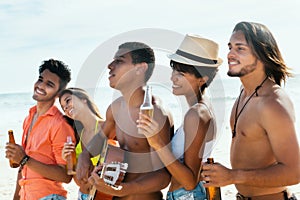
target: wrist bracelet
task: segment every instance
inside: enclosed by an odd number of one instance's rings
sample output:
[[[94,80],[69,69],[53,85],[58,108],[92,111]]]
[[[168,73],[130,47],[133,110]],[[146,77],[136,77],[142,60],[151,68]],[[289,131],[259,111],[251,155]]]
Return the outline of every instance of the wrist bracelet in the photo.
[[[30,157],[27,155],[25,155],[22,159],[20,163],[20,164],[22,167],[26,164]]]

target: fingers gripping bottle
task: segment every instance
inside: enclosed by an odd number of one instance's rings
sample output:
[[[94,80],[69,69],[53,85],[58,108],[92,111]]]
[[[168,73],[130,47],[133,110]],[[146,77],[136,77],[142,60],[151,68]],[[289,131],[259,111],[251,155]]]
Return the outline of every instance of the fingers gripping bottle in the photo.
[[[66,169],[67,167],[67,173],[68,175],[72,175],[76,174],[76,156],[75,151],[72,151],[70,155],[68,155],[66,159],[67,163]],[[67,136],[67,143],[72,144],[73,142],[72,143],[72,138],[71,136]]]
[[[16,144],[15,141],[13,133],[13,130],[9,130],[8,132],[9,138],[9,143]],[[10,167],[15,168],[16,168],[20,166],[20,164],[13,161],[14,160],[9,160]]]
[[[147,85],[144,96],[144,100],[141,106],[140,107],[140,111],[142,114],[146,114],[147,115],[151,118],[153,117],[154,112],[154,108],[152,102],[152,90],[151,86],[149,86]]]
[[[221,200],[221,192],[220,187],[207,187],[206,190],[206,195],[208,200]],[[207,162],[208,164],[212,164],[214,163],[214,159],[212,158],[207,158]]]

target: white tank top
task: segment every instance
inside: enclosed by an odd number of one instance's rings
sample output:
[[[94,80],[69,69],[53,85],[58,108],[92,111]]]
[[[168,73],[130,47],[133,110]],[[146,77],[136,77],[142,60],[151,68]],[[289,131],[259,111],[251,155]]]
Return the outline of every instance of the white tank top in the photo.
[[[183,125],[181,125],[176,131],[172,139],[171,143],[173,155],[182,163],[184,162],[184,153],[185,135],[183,127]],[[212,130],[213,132],[213,136],[211,140],[205,142],[204,153],[202,154],[204,155],[199,155],[199,159],[202,156],[202,161],[205,162],[206,162],[207,158],[211,157],[212,150],[216,140],[216,135],[217,131],[216,120],[213,113],[208,107],[207,105],[201,102],[201,104],[205,105],[207,108],[212,117],[209,128],[208,130]],[[197,106],[197,104],[193,105],[196,106]]]

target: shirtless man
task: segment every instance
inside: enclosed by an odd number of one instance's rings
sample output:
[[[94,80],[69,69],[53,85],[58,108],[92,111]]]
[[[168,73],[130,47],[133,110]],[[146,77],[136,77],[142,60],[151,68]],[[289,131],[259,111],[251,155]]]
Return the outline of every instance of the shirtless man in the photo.
[[[269,30],[263,24],[244,22],[240,22],[235,27],[228,44],[229,48],[228,59],[229,68],[228,75],[234,77],[239,77],[242,83],[241,92],[233,107],[230,119],[230,123],[232,131],[231,154],[230,152],[232,169],[229,169],[217,163],[212,165],[208,164],[204,164],[202,175],[205,181],[210,181],[204,186],[223,186],[231,184],[235,184],[238,191],[237,199],[270,200],[293,199],[292,194],[286,191],[288,185],[298,184],[300,179],[300,156],[295,127],[295,115],[293,105],[290,99],[281,87],[281,83],[290,75],[289,69],[284,62],[275,40]]]
[[[160,190],[166,187],[169,183],[170,179],[170,175],[163,166],[157,155],[153,152],[146,139],[142,134],[138,134],[136,122],[139,116],[139,108],[143,101],[144,95],[143,87],[152,75],[155,60],[153,50],[148,46],[142,43],[136,42],[130,42],[120,45],[115,55],[113,61],[107,66],[110,70],[109,75],[109,79],[110,87],[120,91],[122,96],[115,100],[108,108],[106,114],[106,121],[103,127],[103,133],[106,137],[111,139],[116,138],[122,149],[126,150],[126,161],[129,165],[128,171],[122,185],[122,190],[116,190],[106,185],[96,172],[97,168],[93,171],[89,180],[98,190],[111,195],[116,199],[129,200],[158,200],[162,199],[162,194]],[[85,151],[80,155],[77,170],[77,175],[79,179],[86,180],[88,173],[87,169],[91,166],[89,159],[94,152],[100,152],[101,143],[101,134],[98,134],[86,148],[90,151]],[[170,117],[162,110],[157,101],[154,101],[154,117],[160,124],[160,135],[167,144],[170,142],[170,134],[174,132],[172,131],[173,123],[169,121]],[[97,150],[93,149],[97,146]]]

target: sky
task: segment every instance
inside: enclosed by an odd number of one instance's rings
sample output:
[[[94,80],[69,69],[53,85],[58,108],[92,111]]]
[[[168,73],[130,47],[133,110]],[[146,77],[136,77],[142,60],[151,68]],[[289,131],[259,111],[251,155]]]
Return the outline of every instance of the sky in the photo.
[[[224,61],[220,68],[221,77],[226,78],[227,66],[226,57],[228,49],[227,44],[234,26],[241,21],[252,21],[265,24],[271,31],[275,37],[285,60],[288,65],[293,68],[295,73],[300,73],[298,65],[298,49],[300,45],[299,37],[300,33],[300,0],[228,0],[224,1],[206,0],[124,0],[90,0],[86,1],[80,0],[8,0],[0,0],[0,81],[0,93],[25,92],[31,91],[38,75],[38,66],[45,60],[53,58],[64,61],[72,69],[72,81],[69,85],[74,85],[84,64],[95,49],[116,36],[128,32],[144,29],[167,30],[183,35],[188,33],[197,34],[215,41],[220,45],[219,55]],[[113,57],[115,50],[110,49],[107,53]],[[106,68],[105,63],[98,68]],[[100,60],[102,55],[98,55]]]

